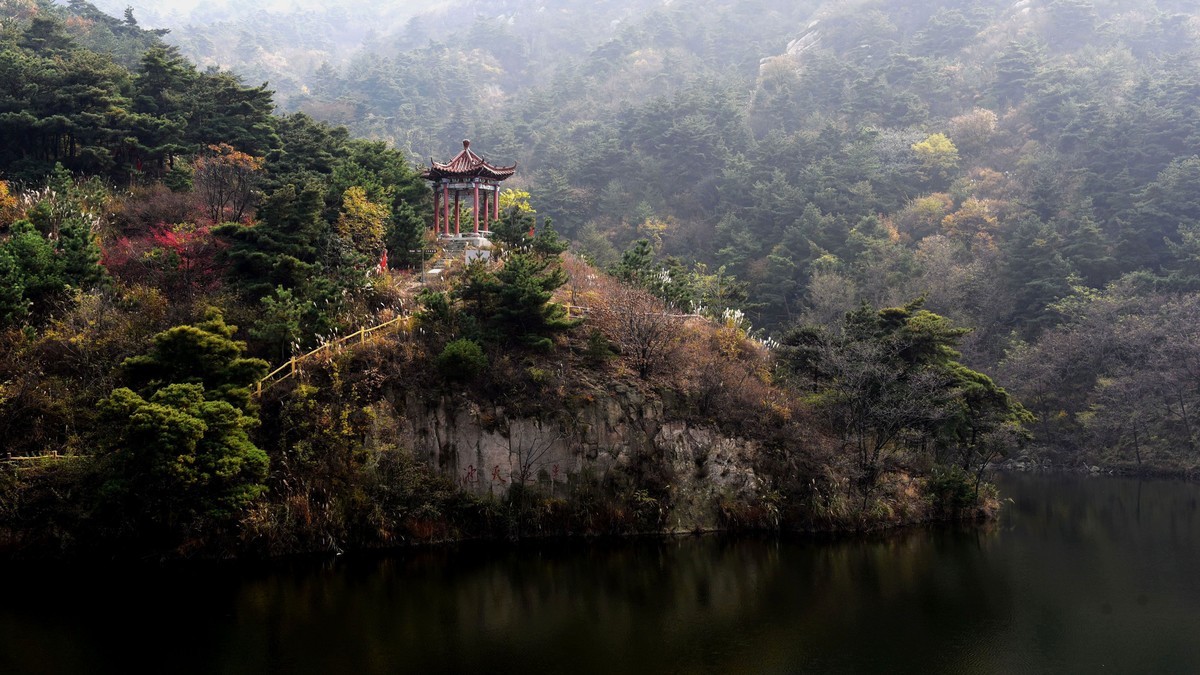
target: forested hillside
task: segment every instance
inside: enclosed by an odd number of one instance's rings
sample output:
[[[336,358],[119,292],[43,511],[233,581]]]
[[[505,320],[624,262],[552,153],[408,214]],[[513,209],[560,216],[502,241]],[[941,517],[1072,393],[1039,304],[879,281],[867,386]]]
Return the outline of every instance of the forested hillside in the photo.
[[[422,30],[430,42],[390,41],[397,48],[364,50],[339,72],[323,71],[291,105],[424,155],[445,155],[448,138],[470,137],[494,156],[519,160],[538,209],[598,262],[613,265],[627,249],[637,265],[669,269],[669,277],[737,278],[719,304],[738,302],[757,327],[778,335],[796,323],[830,323],[861,302],[886,307],[924,296],[926,307],[974,329],[963,345],[968,362],[997,372],[1039,414],[1039,440],[1057,460],[1094,462],[1193,465],[1199,397],[1188,366],[1199,355],[1183,316],[1163,309],[1188,306],[1197,287],[1197,192],[1200,187],[1200,13],[1186,2],[1054,0],[934,2],[777,3],[696,1],[661,3],[603,3],[587,8],[511,2],[495,12],[478,7],[470,28],[431,18],[405,30]],[[675,283],[658,292],[683,308],[701,300]],[[644,239],[659,262],[649,264]]]
[[[747,293],[729,274],[656,262],[672,229],[659,225],[607,272],[571,255],[548,214],[526,191],[506,190],[479,259],[466,261],[461,239],[438,239],[429,228],[430,190],[403,152],[301,114],[276,115],[273,92],[224,70],[200,69],[133,17],[109,18],[85,2],[8,1],[0,11],[0,399],[0,555],[269,555],[474,537],[686,531],[706,528],[840,530],[985,516],[998,506],[982,470],[1022,440],[1029,413],[992,380],[959,360],[965,330],[914,301],[882,310],[863,306],[831,330],[806,326],[778,344],[750,336],[744,313],[727,305]],[[681,311],[684,296],[707,305]]]
[[[121,542],[151,550],[292,551],[457,536],[658,531],[682,520],[733,526],[833,529],[975,515],[994,506],[981,470],[1012,452],[1062,463],[1192,472],[1197,466],[1200,275],[1200,17],[1183,3],[1053,1],[928,3],[606,2],[586,4],[448,3],[377,21],[369,36],[334,6],[196,5],[223,23],[199,30],[143,29],[134,10],[115,19],[83,1],[3,0],[0,6],[0,399],[0,548],[82,550]],[[488,261],[451,265],[444,277],[425,278],[423,263],[454,261],[430,232],[430,195],[413,158],[447,158],[463,137],[489,157],[521,167],[504,195]],[[460,434],[459,420],[500,447],[483,496],[476,460],[424,435]],[[234,71],[199,66],[183,54],[209,33],[238,29],[246,49],[232,50]],[[361,347],[299,363],[292,357],[351,333]],[[257,77],[266,62],[292,73],[281,96]],[[544,461],[549,448],[576,464],[569,480]],[[663,429],[710,440],[684,453]],[[282,363],[287,383],[260,391],[263,374]],[[359,328],[395,327],[371,344]],[[635,442],[596,433],[622,427]]]

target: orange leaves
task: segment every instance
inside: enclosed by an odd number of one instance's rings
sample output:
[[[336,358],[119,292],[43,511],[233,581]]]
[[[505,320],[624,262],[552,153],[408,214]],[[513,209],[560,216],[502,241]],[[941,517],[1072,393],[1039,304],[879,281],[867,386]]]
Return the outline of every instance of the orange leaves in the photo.
[[[225,143],[207,146],[210,154],[196,158],[193,166],[195,191],[200,197],[208,217],[214,223],[230,221],[240,222],[252,203],[259,175],[263,167],[263,158],[244,153]]]
[[[953,213],[945,216],[942,221],[942,227],[946,234],[965,243],[969,246],[982,246],[988,249],[994,245],[993,239],[998,225],[998,220],[992,213],[989,201],[975,198],[969,198]]]
[[[197,158],[194,166],[198,171],[203,167],[217,165],[251,172],[260,171],[263,167],[264,158],[250,155],[244,152],[239,151],[229,144],[221,143],[214,145],[210,144],[206,147],[211,154]]]

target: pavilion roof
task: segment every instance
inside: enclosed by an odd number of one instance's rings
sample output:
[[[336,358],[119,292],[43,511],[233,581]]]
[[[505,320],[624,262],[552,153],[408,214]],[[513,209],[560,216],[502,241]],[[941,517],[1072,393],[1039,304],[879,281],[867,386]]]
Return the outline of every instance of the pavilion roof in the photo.
[[[506,166],[495,166],[473,152],[470,148],[470,140],[463,140],[463,150],[448,163],[438,163],[431,158],[431,166],[423,172],[423,178],[434,180],[445,178],[453,179],[484,178],[500,181],[507,179],[515,173],[516,165]]]

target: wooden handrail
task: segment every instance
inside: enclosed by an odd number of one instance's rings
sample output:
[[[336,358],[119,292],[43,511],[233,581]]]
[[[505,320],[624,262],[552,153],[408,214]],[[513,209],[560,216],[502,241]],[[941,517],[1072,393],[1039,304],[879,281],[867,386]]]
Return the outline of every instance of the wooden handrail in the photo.
[[[409,317],[404,314],[385,322],[368,328],[363,328],[349,335],[341,337],[323,344],[300,356],[290,358],[287,362],[267,374],[256,383],[255,396],[261,395],[264,389],[268,388],[272,385],[296,374],[297,370],[297,363],[322,352],[328,351],[347,343],[355,338],[359,338],[358,344],[365,344],[367,336],[401,321],[406,321]],[[274,377],[285,370],[289,371],[280,377]]]
[[[365,343],[368,336],[393,324],[407,320],[409,316],[401,315],[383,323],[370,327],[361,329],[351,334],[336,339],[319,346],[302,355],[290,358],[288,361],[266,375],[256,383],[255,393],[256,397],[275,383],[296,374],[298,363],[320,353],[331,350],[358,338],[359,345]],[[580,315],[585,315],[595,311],[593,307],[564,304],[569,316],[576,312]],[[699,314],[677,314],[648,312],[643,314],[649,315],[653,314],[671,318],[707,318]],[[289,372],[279,377],[275,377],[286,370]]]
[[[646,316],[662,316],[668,318],[697,318],[706,319],[710,318],[700,314],[695,313],[685,314],[673,314],[666,312],[636,312],[635,314]],[[573,312],[577,312],[582,315],[590,314],[595,308],[587,306],[580,306],[568,304],[563,304],[569,315]],[[630,312],[619,310],[607,310],[617,314],[630,314]]]
[[[88,455],[60,454],[56,451],[49,454],[39,455],[22,455],[0,456],[0,463],[12,463],[18,466],[20,462],[30,462],[46,460],[88,459],[93,458]]]

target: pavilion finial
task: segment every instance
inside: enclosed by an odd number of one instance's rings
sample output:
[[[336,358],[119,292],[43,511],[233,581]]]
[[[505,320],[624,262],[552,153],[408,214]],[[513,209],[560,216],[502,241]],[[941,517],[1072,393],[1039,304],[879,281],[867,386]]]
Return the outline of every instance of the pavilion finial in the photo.
[[[470,145],[470,140],[466,139],[465,138],[462,142],[463,144],[464,150],[469,149]]]

